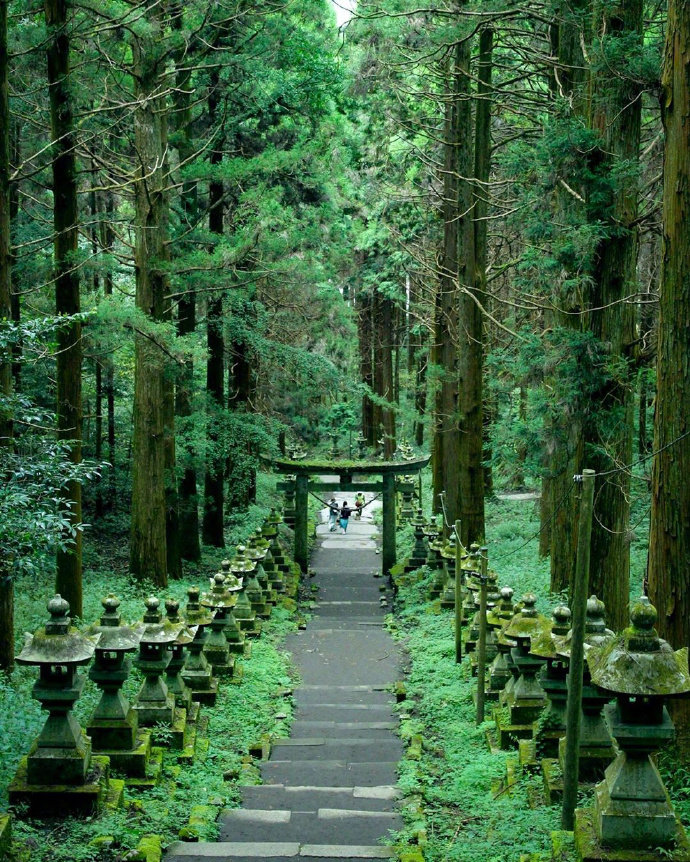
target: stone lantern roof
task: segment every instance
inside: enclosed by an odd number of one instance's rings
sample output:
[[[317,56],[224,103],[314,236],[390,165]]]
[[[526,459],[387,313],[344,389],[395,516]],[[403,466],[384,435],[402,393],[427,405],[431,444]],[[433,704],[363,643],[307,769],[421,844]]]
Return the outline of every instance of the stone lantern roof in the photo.
[[[688,670],[688,648],[674,651],[665,639],[660,638],[654,626],[658,617],[657,611],[644,595],[631,608],[631,624],[622,634],[601,647],[591,649],[587,657],[592,680],[597,686],[613,693],[633,696],[656,697],[676,696],[690,692],[690,674]]]
[[[30,666],[53,665],[86,665],[92,657],[96,646],[100,638],[100,634],[86,636],[71,625],[68,602],[57,593],[47,604],[47,609],[50,615],[49,621],[34,634],[25,633],[25,643],[21,652],[16,658],[17,663]]]

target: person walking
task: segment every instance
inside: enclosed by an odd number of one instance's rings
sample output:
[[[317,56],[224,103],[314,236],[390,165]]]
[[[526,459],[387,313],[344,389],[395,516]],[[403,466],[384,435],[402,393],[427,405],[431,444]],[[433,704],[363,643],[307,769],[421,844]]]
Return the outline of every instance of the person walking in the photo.
[[[340,510],[340,524],[343,533],[346,533],[349,521],[352,511],[348,506],[347,500],[346,500]]]
[[[355,520],[361,520],[363,510],[365,503],[365,499],[364,495],[361,491],[356,495],[355,506]]]
[[[339,507],[336,499],[333,496],[328,502],[328,507],[329,511],[328,515],[329,521],[329,532],[335,532],[337,525],[337,520],[339,512]]]

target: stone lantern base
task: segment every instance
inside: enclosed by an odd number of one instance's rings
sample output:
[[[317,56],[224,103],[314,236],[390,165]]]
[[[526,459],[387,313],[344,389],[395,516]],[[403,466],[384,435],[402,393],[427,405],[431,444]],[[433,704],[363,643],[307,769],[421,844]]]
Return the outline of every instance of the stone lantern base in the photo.
[[[79,785],[57,784],[35,784],[28,781],[27,766],[28,758],[24,757],[21,761],[14,779],[8,789],[10,806],[24,806],[29,816],[39,818],[74,816],[89,816],[98,813],[106,807],[115,808],[121,807],[124,793],[124,782],[109,778],[109,758],[101,756],[92,756],[89,769],[84,783]]]
[[[601,845],[597,835],[594,823],[595,812],[591,809],[577,809],[575,813],[575,828],[574,835],[576,851],[579,862],[658,862],[661,858],[658,848],[648,849],[637,848],[609,849]],[[676,828],[675,847],[665,850],[663,858],[668,862],[690,862],[690,843],[679,821],[676,817]]]

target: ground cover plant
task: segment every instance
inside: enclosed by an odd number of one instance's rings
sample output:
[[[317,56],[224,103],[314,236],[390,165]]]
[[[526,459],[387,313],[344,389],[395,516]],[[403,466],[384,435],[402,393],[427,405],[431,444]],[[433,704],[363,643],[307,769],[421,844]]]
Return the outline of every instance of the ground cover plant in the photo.
[[[292,714],[291,700],[286,694],[293,684],[288,656],[281,647],[285,635],[295,628],[294,613],[278,606],[264,627],[261,638],[252,643],[251,657],[241,661],[243,672],[241,684],[221,683],[216,706],[201,708],[208,721],[208,751],[203,759],[198,757],[190,765],[178,766],[175,752],[164,751],[164,779],[154,789],[138,791],[127,788],[125,808],[94,818],[39,821],[17,817],[13,829],[18,860],[65,862],[109,862],[126,858],[145,834],[160,834],[163,846],[178,837],[179,830],[186,827],[192,806],[210,806],[194,829],[199,838],[210,839],[216,836],[215,813],[221,808],[239,804],[239,785],[258,780],[257,772],[246,764],[247,749],[265,733],[287,735]],[[188,586],[197,583],[205,589],[211,576],[231,549],[205,549],[203,563],[187,566],[184,579],[171,581],[167,589],[155,591],[152,585],[135,581],[127,573],[126,547],[114,526],[109,542],[105,539],[88,547],[84,615],[86,622],[96,621],[101,612],[100,598],[112,592],[120,597],[123,621],[141,620],[145,598],[152,593],[164,598],[177,598],[183,608]],[[0,676],[0,810],[7,805],[7,788],[20,761],[45,720],[38,703],[30,697],[37,669],[17,666],[11,676]],[[52,571],[35,560],[35,575],[18,591],[16,607],[17,641],[23,631],[33,631],[46,622],[45,602],[52,593]],[[226,525],[226,536],[234,542],[247,538],[268,512],[268,506],[256,506]],[[88,683],[74,710],[83,727],[101,695],[94,684]],[[141,684],[142,677],[134,667],[123,691],[133,698]],[[165,729],[154,731],[154,742],[165,743]],[[263,477],[259,484],[262,494],[270,490]]]
[[[426,597],[433,576],[422,568],[419,581],[400,589],[395,613],[388,618],[392,632],[403,641],[408,655],[407,698],[400,706],[402,737],[410,742],[421,735],[423,746],[411,745],[400,767],[400,785],[405,795],[404,806],[405,827],[393,842],[420,844],[427,862],[517,862],[523,854],[544,854],[551,859],[552,831],[560,829],[560,806],[546,806],[540,775],[523,774],[509,790],[506,785],[506,760],[515,753],[490,753],[485,732],[491,725],[491,704],[487,704],[487,720],[476,728],[473,695],[477,682],[471,675],[469,659],[456,665],[452,612],[442,611]],[[499,573],[499,584],[512,586],[518,596],[529,590],[538,595],[540,611],[549,611],[556,599],[549,596],[549,563],[538,558],[538,514],[533,502],[496,500],[487,505],[487,529],[490,565]],[[670,749],[660,757],[660,767],[677,811],[686,827],[690,822],[690,784],[686,770],[676,770],[677,754]],[[572,858],[570,841],[560,841],[563,862]],[[588,805],[591,793],[582,790],[579,805]]]

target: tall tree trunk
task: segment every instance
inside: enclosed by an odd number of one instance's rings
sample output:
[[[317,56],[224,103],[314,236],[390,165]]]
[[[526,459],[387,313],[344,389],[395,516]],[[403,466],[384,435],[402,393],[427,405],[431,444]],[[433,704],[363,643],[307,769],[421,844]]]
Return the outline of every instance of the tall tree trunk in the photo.
[[[209,296],[207,312],[207,393],[209,409],[207,419],[207,451],[204,484],[203,541],[215,547],[224,547],[224,500],[223,459],[219,447],[220,436],[218,432],[221,415],[224,405],[224,366],[223,305],[222,294],[215,292]],[[209,231],[221,238],[223,233],[224,214],[223,207],[223,182],[214,178],[209,185]],[[212,125],[218,120],[219,92],[219,74],[214,70],[211,79],[208,100],[209,119]],[[211,165],[219,165],[222,161],[223,137],[220,133],[210,155]]]
[[[154,321],[163,321],[169,317],[166,265],[169,259],[168,235],[167,166],[165,155],[167,143],[167,116],[162,82],[164,29],[162,7],[158,6],[150,9],[147,29],[132,38],[133,68],[135,87],[135,143],[138,159],[138,167],[135,182],[135,236],[136,306]],[[138,331],[135,335],[135,384],[133,422],[133,478],[130,559],[130,568],[135,577],[151,579],[156,586],[167,586],[168,567],[166,526],[168,521],[167,476],[170,454],[169,439],[172,432],[172,388],[164,350],[155,340]]]
[[[193,434],[183,437],[183,471],[179,488],[179,516],[180,554],[183,560],[199,561],[201,557],[196,466],[196,454],[193,444]],[[183,49],[176,58],[177,65],[175,102],[179,163],[184,167],[193,157],[191,99],[192,95],[190,62]],[[193,361],[189,357],[178,382],[175,401],[176,415],[186,421],[192,414],[192,395],[194,388],[194,376]],[[179,336],[189,335],[196,330],[196,297],[194,289],[182,294],[178,301],[177,330]],[[181,198],[184,231],[191,230],[197,215],[197,184],[194,179],[183,182]],[[176,31],[182,31],[184,22],[184,6],[175,4],[171,23]],[[190,245],[181,240],[183,250]]]
[[[11,319],[11,266],[10,219],[10,125],[8,79],[7,16],[8,0],[0,0],[0,319]],[[11,671],[14,665],[14,599],[13,574],[4,549],[0,548],[0,671]],[[9,401],[12,391],[12,356],[9,350],[0,356],[0,447],[12,446],[12,415]]]
[[[68,6],[66,0],[44,0],[45,15],[48,32],[47,55],[52,145],[54,252],[56,311],[58,315],[73,316],[80,312],[78,253],[78,215],[76,163],[73,130],[73,114],[70,89],[70,40],[68,30]],[[81,462],[82,407],[81,380],[82,347],[80,322],[72,321],[59,327],[57,333],[57,416],[58,438],[69,442],[69,456],[74,464]],[[82,616],[82,531],[78,528],[68,550],[57,550],[56,590],[69,602],[73,616]],[[81,524],[81,484],[72,480],[65,493],[65,503],[69,508],[69,519],[73,526]]]
[[[12,265],[14,256],[11,248],[19,210],[19,180],[15,179],[10,185],[9,196],[10,240],[10,268]],[[19,119],[15,118],[11,125],[12,133],[10,159],[10,167],[19,165],[21,161],[21,140],[20,133],[21,127]],[[16,392],[20,391],[21,385],[21,368],[22,350],[21,343],[17,341],[12,347],[12,371],[13,385]],[[10,280],[11,319],[15,324],[19,324],[21,320],[21,310],[20,293],[16,285],[12,285]]]
[[[573,490],[573,476],[581,472],[584,447],[581,411],[570,403],[559,405],[556,414],[546,430],[546,465],[544,473],[550,486],[550,497],[552,504],[550,549],[551,592],[559,592],[569,589],[574,579],[577,543],[578,513],[577,497]],[[552,42],[558,46],[558,62],[554,72],[556,92],[569,103],[573,115],[583,118],[587,116],[587,64],[583,51],[583,44],[588,41],[588,12],[591,0],[566,0],[562,7],[557,37],[552,31]],[[579,331],[583,324],[578,307],[557,287],[555,294],[555,306],[564,311],[555,313],[553,321],[545,321],[546,325]],[[573,199],[562,189],[557,193],[556,210],[573,207]]]
[[[109,511],[113,511],[116,506],[117,495],[116,474],[115,427],[115,405],[114,364],[112,355],[108,354],[102,361],[104,372],[104,393],[106,401],[108,455],[109,467],[107,473],[107,491],[105,508]],[[106,194],[105,209],[105,216],[101,223],[101,243],[103,248],[110,257],[114,253],[115,236],[112,225],[114,217],[114,196],[112,190],[108,190]],[[103,278],[103,288],[104,296],[112,296],[113,288],[112,259],[109,259]]]
[[[379,354],[380,374],[379,387],[376,394],[392,404],[394,400],[393,325],[395,311],[393,301],[385,295],[379,295],[379,304],[380,312],[377,316],[378,326],[376,337],[376,343]],[[381,408],[381,423],[384,442],[384,459],[391,460],[396,450],[396,437],[395,414],[393,407],[386,406]]]
[[[648,568],[649,596],[659,612],[658,629],[675,649],[689,645],[690,635],[690,435],[690,286],[690,149],[686,140],[690,121],[690,82],[687,71],[690,66],[690,6],[683,0],[670,0],[662,78],[661,105],[665,136],[663,212],[663,250],[660,286],[657,352],[657,382],[652,480],[652,501]],[[683,703],[679,733],[687,747],[689,705]]]
[[[442,177],[443,193],[441,208],[443,223],[443,237],[439,263],[440,275],[436,297],[434,316],[434,342],[432,348],[432,360],[438,371],[439,379],[435,395],[432,453],[433,512],[439,514],[445,504],[447,523],[453,524],[459,515],[459,433],[457,411],[458,388],[457,371],[458,324],[458,291],[456,282],[458,266],[458,159],[460,128],[459,122],[460,104],[460,77],[457,65],[462,58],[458,45],[453,62],[447,72],[443,147],[444,161]]]
[[[373,301],[371,292],[359,290],[357,294],[357,301],[358,305],[357,320],[360,356],[360,374],[362,382],[373,391],[372,329]],[[374,405],[368,394],[363,394],[362,400],[361,431],[369,446],[375,445]]]
[[[484,539],[484,485],[482,459],[483,445],[483,315],[477,302],[477,286],[483,282],[484,276],[478,278],[475,212],[477,202],[475,184],[469,179],[474,173],[472,137],[472,102],[470,96],[470,44],[468,40],[457,48],[456,69],[460,99],[458,105],[458,129],[459,217],[457,221],[459,258],[458,277],[460,290],[458,298],[458,330],[461,335],[458,350],[458,425],[459,433],[458,462],[457,516],[461,521],[461,537],[464,545]],[[481,84],[487,90],[479,105],[482,113],[489,109],[482,132],[482,147],[490,148],[490,78]],[[480,73],[491,76],[491,44],[485,45],[484,59]],[[488,152],[482,156],[487,161]]]
[[[470,45],[466,43],[457,59],[462,78],[459,89],[465,96],[460,102],[459,125],[458,171],[460,176],[459,199],[460,218],[458,222],[460,259],[458,273],[460,284],[466,288],[459,294],[459,330],[463,338],[458,351],[459,391],[459,513],[463,543],[467,546],[471,541],[482,541],[485,533],[483,452],[484,444],[483,361],[485,321],[479,305],[486,301],[488,183],[490,174],[493,29],[485,28],[480,35],[474,157],[471,144],[472,122],[469,79]],[[473,173],[475,178],[474,184],[468,179]]]
[[[246,415],[251,409],[254,375],[252,371],[252,352],[246,336],[240,335],[228,345],[228,410],[240,415]],[[249,505],[256,500],[256,472],[253,466],[254,453],[250,441],[243,445],[240,439],[229,454],[230,468],[228,472],[228,506],[235,511],[246,510]],[[244,312],[248,321],[252,314],[251,307],[247,303]]]
[[[97,167],[92,159],[91,166],[91,181],[90,200],[91,222],[90,230],[91,250],[94,266],[92,287],[93,285],[94,297],[98,298],[100,287],[99,271],[96,263],[99,251],[99,242],[98,238],[99,230],[98,222],[99,218],[98,198],[95,190],[97,183]],[[96,462],[100,464],[103,459],[103,368],[102,359],[97,350],[94,360],[95,372],[95,416],[94,455]],[[102,476],[96,480],[95,497],[95,514],[97,518],[101,518],[105,510]]]
[[[586,437],[588,466],[600,473],[611,473],[597,481],[590,565],[590,590],[605,602],[609,627],[619,631],[629,623],[630,517],[630,477],[627,469],[610,472],[620,466],[631,464],[633,444],[634,377],[632,372],[633,346],[636,340],[634,303],[625,300],[636,294],[638,241],[636,224],[638,213],[638,182],[632,171],[629,179],[619,177],[608,208],[609,236],[599,244],[596,252],[590,325],[594,334],[607,348],[612,362],[619,370],[597,399],[604,414],[596,417],[598,429],[605,423],[606,436],[589,428]],[[601,151],[595,155],[612,173],[618,165],[636,165],[639,160],[641,121],[641,86],[632,70],[623,70],[619,75],[593,75],[590,126],[601,134]],[[595,2],[593,54],[606,67],[621,54],[620,44],[630,51],[631,37],[642,48],[643,0],[619,0],[616,4]]]

